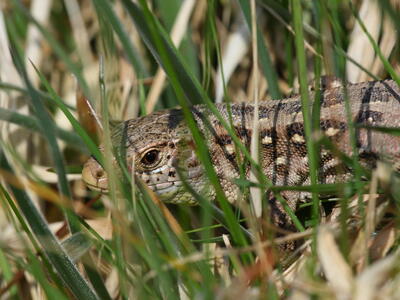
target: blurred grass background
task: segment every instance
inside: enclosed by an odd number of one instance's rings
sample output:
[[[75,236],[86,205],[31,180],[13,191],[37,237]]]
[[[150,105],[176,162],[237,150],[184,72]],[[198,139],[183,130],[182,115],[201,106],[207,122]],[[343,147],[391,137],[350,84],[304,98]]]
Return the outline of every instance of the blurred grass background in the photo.
[[[317,194],[313,198],[313,215],[298,226],[300,232],[275,239],[274,244],[304,237],[304,246],[284,260],[267,247],[265,251],[259,246],[272,241],[256,235],[251,212],[245,208],[240,215],[236,208],[226,205],[222,194],[216,199],[222,210],[206,204],[196,207],[164,207],[150,193],[136,193],[132,185],[111,180],[115,187],[107,197],[87,190],[81,179],[80,169],[91,153],[101,159],[96,147],[100,139],[109,144],[109,121],[120,121],[179,105],[186,107],[192,104],[231,101],[273,100],[299,92],[306,93],[308,84],[318,83],[321,75],[333,75],[350,82],[389,78],[399,79],[399,0],[328,1],[266,0],[255,1],[255,14],[251,9],[252,1],[183,0],[126,1],[88,0],[5,0],[0,3],[0,271],[0,298],[11,299],[75,298],[88,299],[143,299],[152,298],[175,299],[260,299],[398,299],[400,292],[397,207],[397,180],[383,167],[370,174],[370,181],[360,181],[361,174],[355,174],[355,181],[341,188],[342,198],[334,200],[330,215],[322,214]],[[377,197],[377,181],[386,182],[392,197]],[[201,157],[210,178],[214,176],[204,148]],[[318,227],[315,218],[327,226]],[[253,33],[250,29],[252,23],[258,28]],[[104,134],[99,137],[97,133],[100,126]],[[88,102],[96,113],[88,111]],[[102,120],[98,125],[92,115]],[[106,154],[105,166],[111,162]],[[315,165],[310,172],[318,172]]]

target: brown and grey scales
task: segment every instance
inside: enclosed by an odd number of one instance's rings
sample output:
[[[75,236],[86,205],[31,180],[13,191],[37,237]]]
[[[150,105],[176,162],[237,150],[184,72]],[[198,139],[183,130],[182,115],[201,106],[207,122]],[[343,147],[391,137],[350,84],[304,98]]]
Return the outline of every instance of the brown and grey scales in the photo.
[[[176,168],[182,169],[185,178],[197,192],[212,198],[214,193],[194,152],[194,143],[180,109],[173,109],[154,113],[150,115],[126,121],[115,130],[112,139],[116,145],[125,144],[128,164],[132,166],[137,175],[166,202],[195,204],[195,200],[183,187]],[[310,184],[306,143],[301,108],[300,95],[285,99],[260,102],[259,106],[260,162],[267,177],[276,185],[305,185]],[[357,124],[384,127],[400,127],[400,89],[393,80],[349,84],[346,89],[351,108],[352,119]],[[232,180],[239,177],[239,168],[232,139],[218,120],[205,106],[199,105],[192,108],[193,115],[208,144],[212,161],[228,199],[233,202],[239,197],[239,190]],[[352,154],[344,101],[343,87],[327,88],[321,94],[320,129],[342,152],[348,155]],[[369,168],[373,168],[377,160],[384,158],[399,168],[400,146],[400,137],[368,129],[358,128],[356,132],[360,163]],[[250,103],[238,103],[230,106],[235,133],[248,148],[251,138],[254,113],[254,106]],[[322,183],[333,183],[348,179],[352,172],[336,157],[326,149],[322,148],[320,154],[321,159],[319,176]],[[92,159],[85,165],[84,180],[94,188],[107,189],[100,175],[93,179],[98,172],[99,165]],[[282,209],[276,201],[270,201],[274,222],[283,226],[287,219]],[[293,209],[308,194],[296,192],[283,192],[284,197]],[[228,113],[225,104],[218,104],[217,108],[227,121]],[[210,127],[205,125],[204,118],[209,120]],[[310,91],[310,99],[314,99],[314,93]]]

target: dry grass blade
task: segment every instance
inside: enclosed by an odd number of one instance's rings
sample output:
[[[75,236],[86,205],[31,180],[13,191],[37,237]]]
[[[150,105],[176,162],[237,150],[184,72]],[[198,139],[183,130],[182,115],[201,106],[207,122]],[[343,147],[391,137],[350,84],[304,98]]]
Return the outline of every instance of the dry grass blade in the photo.
[[[380,298],[380,292],[382,287],[390,282],[389,281],[396,279],[392,277],[396,274],[391,273],[398,268],[399,256],[399,252],[397,252],[373,264],[357,277],[355,284],[355,290],[354,295],[352,299],[357,300],[370,300]],[[400,292],[399,285],[397,288],[391,292],[393,292],[390,297],[385,299],[397,299]]]
[[[56,204],[60,206],[66,208],[70,206],[70,202],[69,199],[50,188],[37,183],[27,179],[22,179],[9,172],[0,169],[0,178],[5,182],[18,188],[23,190],[27,189],[43,199]]]
[[[386,18],[385,18],[381,21],[383,22],[382,27],[382,36],[380,40],[379,45],[383,55],[386,57],[389,57],[393,50],[396,44],[397,37],[397,33],[396,29],[393,25],[392,21]],[[384,67],[381,60],[380,61],[379,57],[375,57],[375,59],[371,67],[371,72],[374,74],[381,74],[384,70],[385,72]]]
[[[76,105],[78,116],[79,121],[82,126],[87,132],[91,138],[95,141],[99,141],[99,137],[103,136],[103,127],[98,115],[97,114],[89,100],[85,97],[81,89],[78,87],[76,90]]]
[[[77,0],[65,0],[64,2],[71,24],[73,36],[76,42],[75,42],[80,58],[87,64],[92,65],[94,60],[92,54],[90,51],[90,43],[89,45],[90,38],[85,26],[83,17]]]
[[[395,225],[393,221],[380,230],[376,235],[371,242],[370,251],[371,259],[376,260],[385,257],[393,246],[396,241],[396,237],[399,235],[399,231]]]
[[[323,226],[319,229],[318,236],[317,249],[322,268],[327,279],[338,299],[350,299],[349,296],[351,292],[353,283],[353,275],[350,267],[344,259],[337,246],[332,232],[327,227]]]
[[[218,273],[221,277],[226,286],[229,286],[232,282],[232,275],[229,269],[230,269],[230,264],[228,260],[223,257],[220,253],[216,252],[215,255],[215,261]],[[215,244],[216,246],[214,251],[219,248],[219,246]],[[223,239],[226,240],[226,238]]]
[[[38,28],[34,24],[30,24],[28,27],[26,47],[26,68],[30,79],[32,83],[35,87],[39,82],[39,78],[36,71],[33,66],[33,65],[37,66],[41,65],[44,53],[42,49],[42,43],[44,39]],[[36,19],[38,23],[39,23],[45,26],[48,22],[53,1],[51,0],[34,0],[31,4],[31,13],[32,17]]]
[[[372,235],[373,231],[375,230],[376,224],[376,203],[378,196],[377,192],[378,186],[378,176],[377,172],[374,172],[372,176],[369,193],[369,198],[367,204],[366,218],[365,231],[367,237]]]
[[[288,284],[291,288],[292,293],[288,299],[291,300],[303,300],[310,299],[310,294],[312,293],[320,295],[324,295],[321,297],[328,300],[330,298],[325,296],[328,294],[328,291],[322,289],[320,285],[316,284],[311,280],[307,270],[307,266],[309,262],[309,252],[297,259],[293,264],[285,273],[284,281],[283,282],[284,286]],[[283,291],[280,289],[280,295],[283,295]]]
[[[351,261],[356,263],[356,268],[359,272],[363,269],[368,262],[369,246],[370,237],[375,229],[377,221],[376,212],[376,204],[378,196],[377,192],[378,182],[378,176],[377,172],[373,172],[372,178],[370,187],[369,194],[364,197],[367,201],[367,206],[366,213],[365,222],[363,230],[359,230],[357,237],[353,243],[352,248],[350,253]]]
[[[173,43],[177,48],[182,40],[187,28],[190,16],[197,1],[191,0],[182,1],[182,5],[179,11],[171,32],[171,38]],[[165,72],[159,67],[156,74],[151,88],[146,101],[146,109],[147,113],[152,112],[163,89],[164,84],[166,77]]]
[[[256,7],[255,0],[251,0],[251,4],[252,44],[253,66],[252,74],[253,88],[254,115],[257,116],[259,115],[259,80],[258,57],[257,34],[257,26]],[[255,163],[259,164],[260,160],[259,137],[259,118],[253,118],[251,144],[250,148],[251,156]],[[252,209],[253,207],[254,215],[258,218],[260,218],[262,214],[262,190],[258,187],[251,187],[250,190]],[[259,182],[257,174],[254,166],[252,166],[250,173],[250,181]]]
[[[113,230],[113,226],[112,221],[110,217],[97,217],[99,218],[85,220],[86,223],[101,237],[105,240],[111,240],[112,238]]]
[[[11,57],[9,40],[8,38],[6,24],[4,18],[3,11],[0,10],[0,66],[1,64],[0,73],[0,77],[1,81],[13,84],[17,86],[22,86],[22,81],[12,61],[12,57]],[[0,92],[2,96],[2,98],[5,97],[5,91],[1,90]],[[1,99],[2,103],[5,99]],[[3,102],[2,105],[3,107]]]
[[[368,38],[364,33],[359,23],[356,23],[351,34],[350,43],[347,52],[347,54],[362,66],[369,70],[374,62],[375,56],[375,52]],[[372,0],[364,0],[358,13],[361,19],[364,23],[368,31],[375,40],[378,40],[380,29],[381,16],[382,16],[378,1]],[[347,77],[350,82],[359,82],[367,79],[370,77],[353,63],[349,62],[347,65]]]
[[[276,11],[266,4],[263,5],[263,6],[269,13],[293,35],[295,35],[295,33],[293,27],[284,20]],[[305,40],[304,43],[306,49],[311,53],[316,56],[321,56],[307,40]],[[307,27],[307,24],[304,24],[305,30],[310,29],[308,25]]]
[[[237,26],[236,30],[229,35],[223,52],[222,59],[222,65],[218,65],[218,67],[215,79],[215,99],[216,103],[221,103],[223,99],[224,93],[224,81],[226,85],[227,84],[236,67],[242,62],[245,56],[248,51],[250,39],[250,32],[248,27],[241,13],[237,18],[236,22]]]
[[[7,33],[6,23],[4,18],[3,11],[0,10],[0,82],[9,83],[22,88],[22,80],[17,71],[14,65],[10,51],[11,47]],[[4,121],[0,121],[1,138],[5,141],[10,141],[19,154],[26,158],[27,150],[27,145],[26,141],[28,136],[26,131],[21,131],[20,127],[14,125]],[[28,107],[18,99],[18,93],[14,91],[6,91],[0,90],[0,106],[5,108],[14,109],[21,113],[28,113]]]

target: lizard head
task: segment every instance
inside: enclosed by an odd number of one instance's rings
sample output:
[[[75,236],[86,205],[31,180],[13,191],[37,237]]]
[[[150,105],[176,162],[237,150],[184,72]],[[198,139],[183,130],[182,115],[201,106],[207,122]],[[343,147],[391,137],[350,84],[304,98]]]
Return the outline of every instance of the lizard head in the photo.
[[[183,180],[193,187],[196,192],[211,196],[212,192],[210,188],[202,166],[196,157],[194,149],[194,144],[189,130],[185,123],[181,110],[175,109],[154,113],[150,115],[126,121],[113,128],[111,139],[116,154],[125,159],[128,170],[139,178],[165,202],[176,203],[197,204],[194,198],[183,186]],[[94,158],[90,158],[85,164],[82,173],[83,180],[92,189],[107,192],[108,186],[108,178],[106,172]],[[113,164],[117,167],[117,162],[113,158]],[[99,149],[103,151],[103,145]]]

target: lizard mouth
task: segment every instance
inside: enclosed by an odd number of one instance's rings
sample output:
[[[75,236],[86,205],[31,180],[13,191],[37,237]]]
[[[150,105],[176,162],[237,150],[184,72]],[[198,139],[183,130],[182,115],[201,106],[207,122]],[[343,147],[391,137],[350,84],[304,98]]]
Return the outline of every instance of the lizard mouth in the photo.
[[[182,181],[176,181],[174,182],[163,183],[161,184],[148,185],[149,188],[161,198],[165,201],[169,201],[168,200],[173,198],[179,191],[182,185]],[[97,192],[101,192],[103,194],[108,194],[108,188],[107,184],[108,184],[106,181],[102,182],[106,187],[104,187],[100,186],[98,181],[95,182],[91,182],[92,178],[88,180],[84,178],[83,180],[88,187],[90,189]]]
[[[197,205],[198,203],[197,201],[189,191],[183,187],[183,180],[176,180],[168,182],[148,185],[148,186],[160,199],[162,201],[166,203],[178,204]],[[201,180],[201,174],[197,177],[193,177],[189,179],[186,179],[187,184],[191,186],[196,185],[197,187],[196,192],[200,193],[204,192],[203,188],[205,187],[206,183]]]
[[[103,194],[108,194],[108,188],[103,188],[96,185],[91,184],[84,180],[85,183],[89,189],[94,191],[99,192]]]
[[[175,197],[175,196],[179,191],[182,185],[182,181],[176,181],[174,182],[170,182],[159,184],[152,185],[148,186],[151,190],[159,196],[162,200],[167,202]]]
[[[181,180],[174,180],[176,181],[171,181],[163,183],[159,183],[147,185],[151,190],[161,196],[165,194],[171,193],[171,192],[179,190],[183,185],[183,181]],[[189,185],[190,184],[197,178],[193,178],[186,181]]]
[[[195,203],[188,191],[183,188],[183,181],[176,177],[175,177],[173,181],[171,177],[168,182],[154,182],[146,183],[149,188],[160,197],[161,201],[172,203]],[[82,171],[82,178],[89,189],[106,194],[109,192],[108,187],[108,177],[106,173],[99,163],[94,158],[90,158],[85,164]],[[188,185],[193,185],[198,184],[203,185],[201,178],[203,173],[201,168],[197,168],[188,173],[188,178],[185,179]],[[144,178],[138,174],[140,178],[144,181]]]

